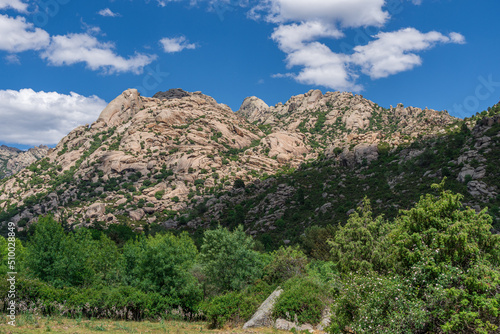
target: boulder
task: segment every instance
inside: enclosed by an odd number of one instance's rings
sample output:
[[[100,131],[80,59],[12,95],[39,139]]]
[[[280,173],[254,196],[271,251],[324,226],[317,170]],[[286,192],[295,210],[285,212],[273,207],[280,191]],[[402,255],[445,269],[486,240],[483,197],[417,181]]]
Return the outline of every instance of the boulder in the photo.
[[[273,308],[275,303],[277,299],[283,291],[279,286],[261,305],[259,308],[249,321],[244,324],[243,328],[245,329],[255,327],[268,327],[272,326],[272,322],[273,322],[271,317]]]
[[[112,101],[101,113],[99,117],[96,122],[97,123],[101,122],[109,126],[116,126],[121,124],[127,120],[135,114],[137,110],[141,109],[142,103],[140,97],[140,95],[136,89],[128,89],[119,96]]]
[[[105,204],[101,203],[95,203],[88,207],[88,208],[85,213],[85,217],[90,219],[97,218],[105,214]]]
[[[144,210],[140,209],[135,209],[137,210],[129,211],[129,215],[132,220],[139,221],[143,218],[145,214]]]
[[[242,117],[247,118],[249,122],[253,122],[257,120],[264,114],[268,111],[269,107],[264,101],[254,96],[252,96],[245,99],[237,112],[237,114],[241,115]]]

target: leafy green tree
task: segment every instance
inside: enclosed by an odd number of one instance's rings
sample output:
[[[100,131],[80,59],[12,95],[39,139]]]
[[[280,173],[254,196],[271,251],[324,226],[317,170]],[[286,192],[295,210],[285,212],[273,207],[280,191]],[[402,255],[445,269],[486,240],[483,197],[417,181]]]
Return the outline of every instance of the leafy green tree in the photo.
[[[128,280],[132,285],[138,286],[142,290],[146,292],[157,292],[165,296],[168,296],[175,300],[177,304],[192,308],[201,299],[201,290],[197,281],[190,271],[194,265],[197,257],[197,250],[194,243],[187,233],[183,233],[177,237],[171,234],[151,236],[136,242],[130,242],[125,245],[124,251],[126,271],[131,271]]]
[[[500,323],[499,311],[500,301],[500,235],[490,233],[492,219],[485,209],[479,213],[470,208],[464,209],[461,203],[462,195],[444,190],[444,179],[441,184],[432,186],[439,191],[439,195],[428,194],[422,197],[415,207],[403,213],[395,222],[395,227],[388,236],[390,247],[386,260],[388,269],[405,276],[417,286],[421,298],[425,300],[435,324],[446,333],[464,332],[491,333],[497,330]]]
[[[15,269],[14,271],[19,273],[24,271],[25,264],[26,258],[26,252],[27,252],[25,248],[20,240],[16,238],[15,241]],[[9,254],[8,242],[5,238],[0,236],[0,276],[6,275],[7,272],[11,272],[14,270],[9,269],[8,264],[8,252]]]
[[[90,250],[91,254],[89,258],[89,263],[95,274],[94,281],[98,282],[117,283],[120,281],[123,274],[123,267],[124,263],[122,253],[121,255],[115,242],[105,235],[103,233],[99,240],[93,241],[90,243],[95,246]]]
[[[94,255],[96,250],[96,243],[93,241],[91,233],[88,229],[80,228],[74,234],[64,235],[61,242],[61,247],[57,253],[56,261],[54,265],[57,274],[53,281],[55,285],[84,286],[89,286],[93,283],[95,276],[95,272],[91,264],[91,259]]]
[[[334,238],[330,241],[332,258],[337,265],[340,271],[345,272],[357,271],[366,272],[373,270],[378,264],[380,259],[384,257],[379,248],[382,240],[386,234],[390,225],[380,216],[373,219],[370,202],[366,197],[361,207],[355,212],[351,214],[346,225],[340,227],[336,233]]]
[[[305,253],[311,258],[326,261],[331,259],[331,247],[327,240],[334,238],[336,231],[336,226],[329,225],[325,227],[316,226],[312,226],[306,229],[303,234],[300,238],[302,247]]]
[[[245,234],[242,225],[239,225],[232,233],[226,228],[219,227],[214,230],[207,230],[204,235],[203,242],[201,249],[200,259],[203,264],[208,283],[215,287],[218,291],[232,291],[239,290],[261,276],[263,264],[258,252],[253,250],[254,244],[253,239]]]
[[[444,182],[432,186],[439,194],[422,196],[414,208],[402,211],[393,223],[383,225],[381,218],[372,219],[369,209],[361,209],[360,213],[351,216],[347,225],[339,229],[332,244],[332,252],[339,267],[344,273],[343,285],[334,310],[336,314],[331,333],[340,333],[347,327],[362,332],[374,333],[413,332],[418,331],[452,333],[496,333],[500,325],[500,235],[492,234],[491,218],[484,209],[480,214],[469,208],[464,209],[461,203],[462,195],[444,190]],[[352,271],[368,273],[374,283],[369,284]],[[394,305],[386,312],[377,312],[385,305]],[[412,317],[401,317],[401,312],[414,313]],[[366,318],[377,319],[377,322],[366,322]],[[397,330],[398,321],[402,327]],[[400,310],[394,314],[395,307]],[[424,306],[425,313],[420,312]]]
[[[34,227],[35,231],[28,245],[28,255],[26,263],[30,275],[52,284],[57,287],[68,286],[89,286],[96,283],[103,282],[109,283],[118,281],[122,266],[122,260],[115,244],[103,234],[100,240],[93,240],[91,231],[83,228],[78,229],[73,233],[66,235],[61,225],[50,216],[41,217]]]
[[[38,221],[34,226],[34,233],[28,245],[28,251],[29,255],[27,259],[27,266],[31,275],[47,282],[54,282],[59,280],[65,273],[61,265],[61,259],[64,255],[66,237],[60,224],[54,220],[52,216],[40,217]]]
[[[296,247],[292,247],[281,247],[277,250],[271,253],[271,260],[264,269],[264,274],[265,280],[271,283],[282,283],[293,277],[301,275],[305,273],[308,260],[305,254]]]

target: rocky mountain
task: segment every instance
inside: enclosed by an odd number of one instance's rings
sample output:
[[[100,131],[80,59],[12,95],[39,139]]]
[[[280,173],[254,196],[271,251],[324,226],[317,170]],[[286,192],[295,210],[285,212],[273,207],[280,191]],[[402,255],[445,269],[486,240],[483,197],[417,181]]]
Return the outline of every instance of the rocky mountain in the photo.
[[[230,225],[244,223],[250,233],[260,237],[278,234],[283,242],[301,234],[307,226],[342,220],[365,194],[380,204],[379,208],[394,209],[412,203],[421,186],[414,186],[446,175],[467,192],[472,204],[495,198],[498,191],[495,184],[485,180],[492,155],[498,153],[495,118],[468,119],[466,123],[441,111],[399,106],[386,109],[358,95],[347,93],[325,93],[315,90],[270,107],[256,97],[247,98],[237,113],[200,92],[191,93],[178,89],[157,93],[153,98],[141,97],[135,89],[124,92],[109,104],[94,123],[76,128],[42,159],[0,183],[0,221],[14,221],[22,228],[40,215],[51,213],[71,225],[92,225],[127,224],[135,229],[170,228],[200,230],[221,222]],[[453,145],[453,151],[435,169],[431,155],[438,151],[448,152]],[[421,174],[407,170],[410,164],[429,167]],[[441,147],[453,139],[463,136],[463,141]]]
[[[18,172],[31,164],[36,161],[46,156],[49,149],[46,145],[41,145],[37,147],[31,148],[27,151],[23,151],[16,148],[8,147],[4,145],[0,145],[0,179],[10,176]]]

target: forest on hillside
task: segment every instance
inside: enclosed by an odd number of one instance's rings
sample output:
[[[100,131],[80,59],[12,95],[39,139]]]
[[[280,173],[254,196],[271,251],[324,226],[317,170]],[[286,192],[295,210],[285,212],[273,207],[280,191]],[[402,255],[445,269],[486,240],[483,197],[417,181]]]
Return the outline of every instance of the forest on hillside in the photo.
[[[205,320],[214,328],[239,325],[249,319],[263,301],[279,286],[284,290],[274,306],[273,317],[317,325],[326,307],[332,312],[329,333],[496,333],[499,327],[500,287],[500,235],[492,233],[492,219],[486,210],[477,212],[460,204],[463,196],[446,189],[445,180],[439,184],[434,184],[412,209],[402,210],[396,218],[373,215],[368,197],[350,216],[346,224],[310,228],[302,235],[300,243],[265,252],[263,245],[246,235],[242,226],[230,229],[220,226],[205,231],[198,246],[187,232],[144,233],[137,235],[125,226],[115,226],[107,230],[83,228],[74,229],[58,222],[50,215],[42,218],[29,229],[26,242],[16,239],[17,309],[22,313],[133,320],[160,319]],[[1,237],[0,242],[1,265],[0,272],[3,277],[9,271],[7,262],[8,244],[14,240]],[[2,279],[0,286],[4,313],[7,309],[8,281]]]

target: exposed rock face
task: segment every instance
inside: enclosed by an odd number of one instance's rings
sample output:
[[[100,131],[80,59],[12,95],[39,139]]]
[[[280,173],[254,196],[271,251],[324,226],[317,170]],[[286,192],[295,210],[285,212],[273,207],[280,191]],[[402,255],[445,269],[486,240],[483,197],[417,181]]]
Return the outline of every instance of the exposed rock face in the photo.
[[[135,89],[130,89],[124,92],[110,103],[108,105],[101,113],[99,117],[96,122],[93,126],[101,128],[104,125],[100,123],[103,123],[109,127],[116,126],[123,123],[123,121],[132,118],[135,114],[142,106],[142,100],[140,99],[138,91]]]
[[[10,176],[18,172],[28,166],[32,163],[46,156],[49,149],[46,145],[41,145],[37,147],[31,148],[27,151],[23,151],[16,148],[8,147],[3,144],[0,148],[0,178]]]
[[[162,99],[180,99],[191,95],[192,94],[179,88],[175,88],[177,89],[171,89],[167,91],[163,92],[157,92],[153,97],[153,98]]]
[[[134,89],[129,89],[112,101],[93,124],[76,128],[60,141],[56,148],[48,152],[42,168],[23,170],[13,178],[0,184],[0,212],[13,205],[21,208],[16,218],[34,220],[38,214],[53,212],[56,216],[64,210],[68,216],[67,222],[90,224],[93,220],[108,223],[127,222],[150,223],[154,221],[169,228],[180,226],[182,212],[206,201],[210,218],[190,221],[187,225],[194,228],[208,225],[211,219],[220,219],[221,207],[243,193],[243,189],[231,189],[235,179],[257,184],[259,177],[275,173],[282,168],[295,168],[320,156],[324,156],[344,165],[353,166],[374,161],[378,156],[378,146],[382,141],[391,147],[412,142],[418,136],[434,135],[456,120],[444,112],[400,106],[396,108],[384,109],[360,96],[347,93],[324,93],[316,89],[291,98],[288,102],[269,107],[266,103],[255,97],[246,98],[237,114],[228,107],[199,92],[192,93],[177,89],[157,93],[153,98],[143,97]],[[279,209],[264,212],[255,224],[263,231],[273,228],[272,223],[283,216],[284,210],[278,208],[293,199],[295,188],[284,184],[279,186],[274,196],[265,197],[267,201]],[[232,194],[214,198],[213,193],[231,190]],[[478,150],[488,147],[489,142],[484,138]],[[263,209],[260,204],[249,211]],[[76,202],[78,207],[67,205]]]
[[[246,118],[251,122],[257,121],[263,119],[268,111],[269,107],[264,101],[254,96],[250,97],[247,97],[243,102],[238,112],[237,113]]]
[[[335,157],[333,153],[335,148],[343,149],[353,147],[361,143],[374,144],[381,142],[386,142],[392,147],[412,142],[416,137],[434,135],[440,132],[444,127],[457,120],[446,112],[410,107],[405,108],[401,103],[395,108],[385,109],[359,95],[355,95],[351,93],[329,92],[323,94],[318,90],[312,90],[307,93],[291,97],[285,104],[281,103],[267,108],[263,101],[255,97],[250,97],[245,100],[237,113],[250,121],[269,126],[273,132],[281,131],[291,133],[301,132],[308,135],[307,143],[313,141],[327,146],[325,153],[330,157]]]
[[[277,288],[261,305],[259,308],[249,321],[245,323],[243,327],[244,329],[256,327],[270,327],[273,325],[272,314],[273,308],[276,301],[283,291],[281,288]]]

